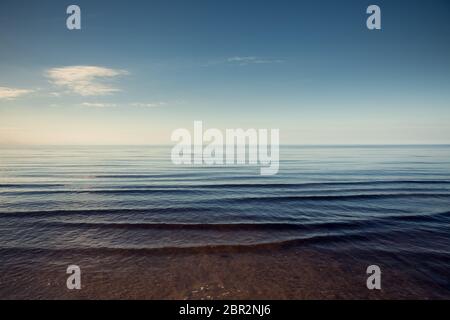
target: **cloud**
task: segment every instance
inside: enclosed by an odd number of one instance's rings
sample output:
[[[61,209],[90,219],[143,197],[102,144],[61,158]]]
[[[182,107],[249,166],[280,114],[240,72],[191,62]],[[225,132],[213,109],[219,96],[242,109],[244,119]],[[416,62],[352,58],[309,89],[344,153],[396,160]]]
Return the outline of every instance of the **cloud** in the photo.
[[[235,57],[230,57],[225,59],[210,61],[203,66],[209,67],[207,66],[223,65],[223,64],[243,66],[254,64],[254,65],[261,64],[278,64],[286,62],[284,61],[286,60],[279,59],[275,59],[263,58],[255,56],[233,56]]]
[[[107,95],[121,90],[108,84],[102,83],[106,79],[111,79],[121,75],[125,75],[129,73],[124,70],[119,70],[95,66],[66,66],[68,67],[53,68],[46,71],[46,75],[54,85],[65,88],[70,92],[85,96]]]
[[[117,107],[118,105],[114,103],[110,103],[92,102],[84,102],[80,104],[82,105],[81,106],[87,107],[98,108],[102,108]],[[151,108],[160,107],[166,105],[166,103],[164,102],[153,102],[151,103],[131,103],[125,104],[125,106],[138,107],[147,108]]]
[[[33,90],[23,89],[14,88],[4,87],[0,87],[0,99],[11,100],[16,98],[30,93],[34,91]]]
[[[81,104],[83,106],[88,107],[101,108],[114,107],[118,106],[116,104],[106,103],[95,103],[85,102]]]
[[[243,65],[256,64],[266,64],[279,63],[283,63],[284,61],[285,60],[275,59],[266,59],[258,57],[252,56],[243,56],[245,57],[239,56],[234,56],[236,57],[231,57],[227,59],[227,62],[233,64]]]
[[[132,103],[131,106],[134,107],[145,107],[149,108],[160,107],[166,105],[166,103],[164,102],[155,102],[151,103]]]

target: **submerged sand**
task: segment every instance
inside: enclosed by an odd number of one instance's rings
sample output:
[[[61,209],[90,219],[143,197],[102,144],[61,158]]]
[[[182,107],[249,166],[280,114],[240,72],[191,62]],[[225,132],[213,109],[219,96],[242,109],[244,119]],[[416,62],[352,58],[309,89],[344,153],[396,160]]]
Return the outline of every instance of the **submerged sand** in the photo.
[[[392,267],[382,265],[382,290],[369,291],[366,286],[366,263],[349,256],[340,256],[331,252],[305,248],[275,248],[269,247],[249,250],[233,249],[206,249],[181,252],[155,252],[122,250],[117,252],[72,252],[34,253],[26,260],[13,266],[7,263],[2,265],[0,279],[0,299],[6,299],[419,299],[442,298],[433,287]],[[72,264],[78,264],[82,271],[82,289],[71,291],[66,288],[66,267]]]

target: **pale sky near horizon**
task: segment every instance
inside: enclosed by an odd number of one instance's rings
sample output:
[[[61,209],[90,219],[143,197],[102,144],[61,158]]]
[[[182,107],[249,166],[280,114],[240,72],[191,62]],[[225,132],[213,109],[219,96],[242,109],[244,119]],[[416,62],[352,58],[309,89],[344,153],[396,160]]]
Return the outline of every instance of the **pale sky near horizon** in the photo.
[[[178,128],[192,129],[194,120],[201,120],[206,128],[280,128],[281,144],[450,144],[450,2],[445,0],[377,1],[353,0],[336,1],[238,0],[218,1],[196,0],[105,1],[101,0],[60,1],[2,0],[0,4],[0,144],[169,144],[172,131]],[[66,7],[78,3],[82,12],[82,31],[69,31],[66,27]],[[382,12],[382,30],[370,31],[366,28],[366,8],[371,4],[380,5]]]

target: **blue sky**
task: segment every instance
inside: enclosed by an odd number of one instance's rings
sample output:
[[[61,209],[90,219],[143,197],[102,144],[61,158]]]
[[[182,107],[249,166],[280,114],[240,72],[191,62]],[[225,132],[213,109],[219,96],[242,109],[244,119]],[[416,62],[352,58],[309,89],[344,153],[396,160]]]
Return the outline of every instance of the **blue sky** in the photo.
[[[364,1],[360,0],[328,1],[185,0],[113,1],[100,0],[78,1],[42,1],[2,0],[0,7],[0,143],[43,144],[168,144],[172,130],[182,127],[191,129],[195,120],[203,120],[205,127],[230,128],[280,128],[281,144],[321,144],[450,143],[450,3],[446,1]],[[66,30],[66,7],[71,4],[80,5],[82,12],[82,31]],[[382,31],[369,31],[366,27],[366,8],[371,4],[380,5],[382,12]]]

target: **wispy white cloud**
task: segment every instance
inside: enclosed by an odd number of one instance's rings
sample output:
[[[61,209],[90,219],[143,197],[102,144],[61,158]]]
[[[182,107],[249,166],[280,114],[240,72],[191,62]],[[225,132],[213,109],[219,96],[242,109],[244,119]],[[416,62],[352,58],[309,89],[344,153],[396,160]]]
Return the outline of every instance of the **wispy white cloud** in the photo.
[[[136,107],[149,108],[153,108],[160,107],[166,105],[166,102],[154,102],[146,103],[139,102],[135,103],[131,103],[121,104],[123,106]],[[79,105],[86,107],[97,108],[104,108],[117,107],[120,105],[113,103],[93,102],[84,102]]]
[[[118,105],[111,103],[97,103],[85,102],[81,104],[81,105],[85,107],[102,108],[115,107]]]
[[[252,56],[234,56],[236,57],[231,57],[227,59],[227,62],[231,64],[245,65],[254,64],[264,64],[283,63],[284,61],[285,60],[277,59],[268,59]]]
[[[4,87],[0,87],[0,99],[11,100],[30,93],[34,91],[35,90],[24,89],[14,88]]]
[[[241,66],[263,64],[278,64],[283,63],[286,61],[281,59],[276,59],[264,58],[256,56],[234,56],[229,58],[214,60],[216,61],[210,61],[203,66],[207,66],[205,67],[211,66],[227,64],[230,65]]]
[[[131,106],[134,107],[144,107],[151,108],[164,106],[168,103],[164,102],[153,102],[151,103],[132,103]]]
[[[114,78],[118,76],[128,74],[128,71],[107,68],[96,66],[65,66],[67,67],[53,68],[46,71],[46,75],[54,85],[65,88],[70,92],[85,96],[89,96],[106,95],[119,91],[121,90],[103,82],[105,80]]]

